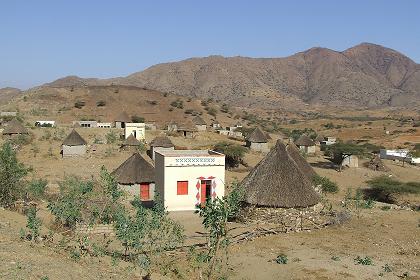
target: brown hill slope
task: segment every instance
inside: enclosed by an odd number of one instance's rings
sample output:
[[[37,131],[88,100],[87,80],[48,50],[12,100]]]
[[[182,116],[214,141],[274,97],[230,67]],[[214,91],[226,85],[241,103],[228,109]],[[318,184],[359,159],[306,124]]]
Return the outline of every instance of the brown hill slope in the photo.
[[[21,90],[16,88],[8,87],[4,88],[0,88],[0,104],[7,104],[9,101],[18,96],[21,94]]]
[[[307,103],[318,103],[332,105],[350,105],[371,107],[389,105],[405,105],[420,102],[420,66],[405,56],[393,50],[377,45],[364,43],[341,52],[335,51],[323,48],[313,48],[285,58],[257,58],[212,56],[203,58],[192,58],[178,62],[159,64],[142,71],[123,78],[117,78],[105,80],[89,79],[82,79],[75,77],[70,77],[48,84],[48,86],[58,86],[75,84],[117,84],[130,85],[204,99],[210,97],[245,106],[251,105],[263,107],[268,106],[275,107],[286,98],[295,98]]]

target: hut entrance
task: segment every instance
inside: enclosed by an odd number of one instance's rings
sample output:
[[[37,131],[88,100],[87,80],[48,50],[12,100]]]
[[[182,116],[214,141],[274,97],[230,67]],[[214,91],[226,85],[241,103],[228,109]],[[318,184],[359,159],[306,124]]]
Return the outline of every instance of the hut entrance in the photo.
[[[141,183],[140,186],[140,197],[141,201],[146,201],[150,200],[150,187],[149,183]]]
[[[211,197],[211,180],[201,180],[201,203],[204,207],[207,198]]]

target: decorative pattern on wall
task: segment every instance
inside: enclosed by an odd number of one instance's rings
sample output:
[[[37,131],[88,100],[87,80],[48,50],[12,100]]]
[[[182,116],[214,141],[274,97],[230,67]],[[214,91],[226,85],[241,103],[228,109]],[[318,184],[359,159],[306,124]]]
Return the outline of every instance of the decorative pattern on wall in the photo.
[[[217,184],[214,176],[210,176],[206,178],[206,177],[201,176],[196,179],[198,179],[197,182],[196,187],[197,191],[196,198],[196,205],[200,205],[201,201],[201,181],[204,180],[211,180],[211,195],[213,200],[217,195],[216,190],[216,188]]]
[[[175,162],[178,163],[213,163],[215,162],[215,158],[205,158],[193,157],[191,158],[179,158],[175,159]]]

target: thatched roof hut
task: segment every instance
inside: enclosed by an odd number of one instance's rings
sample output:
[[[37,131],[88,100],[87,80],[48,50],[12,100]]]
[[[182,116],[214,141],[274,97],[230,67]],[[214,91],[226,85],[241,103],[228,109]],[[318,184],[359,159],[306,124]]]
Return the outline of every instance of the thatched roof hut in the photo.
[[[124,141],[122,145],[123,146],[136,146],[136,147],[140,145],[140,141],[135,138],[133,134],[130,134]]]
[[[247,136],[246,141],[253,143],[265,143],[268,141],[267,137],[265,133],[261,131],[261,129],[257,127],[257,128],[253,129],[255,130]]]
[[[166,136],[158,136],[152,140],[150,144],[151,147],[158,147],[169,148],[174,147],[174,145],[170,139]]]
[[[15,135],[24,134],[28,134],[28,130],[24,127],[22,123],[20,122],[15,118],[8,122],[6,127],[5,128],[2,133],[4,135]]]
[[[302,135],[295,141],[295,145],[300,146],[305,146],[310,147],[308,146],[313,146],[315,145],[314,141],[310,139],[307,135],[304,134]]]
[[[245,194],[244,201],[250,204],[259,206],[288,208],[297,207],[306,207],[315,205],[320,201],[320,197],[314,189],[311,181],[301,168],[294,158],[297,154],[290,156],[290,148],[287,148],[279,139],[275,146],[245,178],[240,185],[244,188]]]
[[[314,139],[314,142],[318,144],[322,142],[323,141],[325,141],[325,137],[324,136],[319,134],[320,135],[316,135],[318,136]]]
[[[286,150],[289,155],[295,162],[303,173],[312,181],[313,177],[317,174],[316,173],[312,167],[305,159],[300,153],[297,147],[293,143],[289,143],[286,147]]]
[[[204,119],[199,116],[195,116],[192,120],[192,122],[196,125],[207,125],[207,124],[204,120]]]
[[[87,143],[80,135],[77,131],[73,129],[69,135],[65,138],[62,144],[68,146],[78,146],[87,145]]]
[[[153,166],[149,163],[138,153],[134,153],[133,155],[124,162],[116,169],[112,173],[115,177],[119,184],[128,185],[138,184],[146,182],[155,182],[155,171]]]
[[[381,171],[385,172],[389,171],[389,168],[385,166],[383,162],[380,158],[379,155],[375,155],[375,156],[371,158],[367,165],[367,167],[373,170],[377,171]]]

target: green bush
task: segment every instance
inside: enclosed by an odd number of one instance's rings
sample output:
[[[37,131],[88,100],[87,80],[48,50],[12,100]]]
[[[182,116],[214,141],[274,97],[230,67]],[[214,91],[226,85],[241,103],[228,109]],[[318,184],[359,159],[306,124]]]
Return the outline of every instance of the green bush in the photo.
[[[182,109],[184,108],[183,101],[179,99],[176,100],[171,102],[170,105],[173,107],[177,108]]]
[[[411,182],[405,183],[391,178],[387,176],[379,176],[366,182],[370,188],[364,191],[367,197],[377,201],[394,203],[396,199],[396,195],[398,195],[407,193],[416,194],[420,193],[420,182]]]
[[[48,184],[48,181],[43,179],[39,179],[35,180],[32,180],[28,185],[28,192],[30,195],[31,196],[38,199],[44,197],[47,184]]]
[[[0,205],[6,207],[10,206],[18,199],[22,196],[24,191],[24,187],[22,183],[22,179],[26,176],[29,171],[30,170],[17,160],[16,153],[11,147],[10,143],[5,143],[0,150]]]
[[[366,256],[367,257],[362,258],[359,256],[358,256],[354,259],[356,263],[356,264],[367,265],[373,265],[373,261],[370,257]]]
[[[334,182],[329,179],[330,178],[319,176],[321,175],[316,174],[313,178],[313,182],[315,185],[316,186],[321,185],[321,188],[323,192],[333,193],[337,193],[339,189],[337,183]]]
[[[131,119],[133,123],[144,123],[145,119],[144,118],[140,116],[134,115]]]
[[[105,136],[107,144],[112,144],[116,143],[116,142],[118,139],[117,133],[115,131],[111,130],[105,135]]]
[[[85,102],[80,100],[79,100],[75,102],[74,107],[80,109],[84,107],[85,106]]]
[[[286,264],[288,263],[288,259],[287,255],[283,254],[281,254],[277,256],[276,259],[276,263],[279,264]]]
[[[96,102],[96,106],[98,107],[102,107],[106,106],[106,101],[102,100],[100,100]]]
[[[37,217],[37,211],[36,207],[33,206],[29,208],[27,215],[27,223],[26,227],[29,229],[31,238],[32,241],[36,241],[39,235],[41,226],[42,224],[41,220]]]
[[[215,145],[213,149],[218,152],[225,154],[225,165],[227,169],[238,167],[239,165],[243,160],[243,158],[247,150],[242,146],[235,144],[227,142],[220,142]]]

